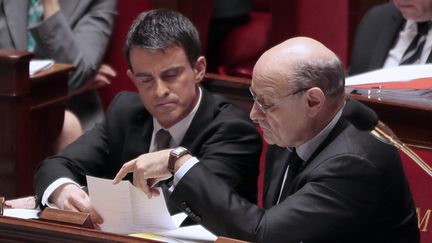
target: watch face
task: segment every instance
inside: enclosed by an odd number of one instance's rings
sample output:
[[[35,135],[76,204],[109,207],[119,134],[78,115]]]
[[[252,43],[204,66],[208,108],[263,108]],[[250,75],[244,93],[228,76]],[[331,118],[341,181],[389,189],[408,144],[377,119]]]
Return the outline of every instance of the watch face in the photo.
[[[172,150],[171,150],[168,163],[168,169],[173,175],[174,173],[175,164],[177,160],[177,159],[184,155],[189,153],[187,149],[183,147],[177,147],[176,149]]]
[[[172,151],[173,154],[178,155],[185,151],[186,149],[182,147],[178,147]]]

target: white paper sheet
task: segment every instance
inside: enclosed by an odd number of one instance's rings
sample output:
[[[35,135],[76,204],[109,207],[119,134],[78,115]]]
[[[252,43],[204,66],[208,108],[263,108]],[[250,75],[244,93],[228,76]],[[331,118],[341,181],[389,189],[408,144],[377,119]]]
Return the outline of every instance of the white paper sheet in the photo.
[[[8,208],[4,209],[3,215],[6,216],[18,218],[27,219],[38,219],[38,214],[40,211],[41,210],[33,209],[13,209]]]
[[[171,230],[167,230],[156,232],[155,233],[155,234],[160,235],[167,237],[174,238],[178,240],[180,240],[184,242],[197,242],[195,241],[204,242],[214,242],[217,238],[215,235],[208,231],[200,225],[193,225],[191,226],[181,227],[177,229]]]
[[[181,227],[179,227],[181,223],[186,219],[187,215],[184,213],[179,213],[172,216],[174,222],[179,228],[178,229],[170,230],[156,231],[152,233],[166,237],[174,238],[183,242],[214,242],[217,238],[217,236],[213,234],[200,225],[196,225]]]
[[[376,70],[376,71],[367,72],[362,74],[356,75],[346,78],[345,85],[347,86],[356,85],[377,83],[394,82],[400,81],[401,82],[405,82],[421,78],[432,77],[432,64],[421,65],[405,65],[394,67]]]
[[[140,232],[152,232],[156,231],[176,229],[177,227],[174,223],[169,213],[163,196],[153,197],[150,199],[140,190],[132,185],[129,181],[121,181],[118,185],[113,185],[111,180],[87,176],[87,180],[90,199],[95,210],[100,214],[104,221],[100,228],[104,231],[122,234],[128,234]]]
[[[49,59],[45,60],[39,60],[33,59],[35,60],[31,60],[29,66],[29,75],[32,75],[36,74],[36,73],[49,68],[50,67],[54,64],[54,61]]]

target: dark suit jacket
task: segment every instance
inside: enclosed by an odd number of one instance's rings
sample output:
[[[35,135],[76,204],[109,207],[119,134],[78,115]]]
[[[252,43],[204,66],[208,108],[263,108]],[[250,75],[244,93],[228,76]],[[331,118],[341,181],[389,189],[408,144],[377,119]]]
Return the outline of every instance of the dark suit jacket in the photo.
[[[415,210],[409,188],[398,153],[394,147],[381,142],[366,132],[359,131],[342,117],[333,130],[308,161],[306,167],[294,180],[290,189],[290,195],[277,205],[272,207],[274,199],[279,192],[276,188],[284,171],[280,168],[287,157],[287,149],[270,145],[266,162],[265,181],[265,209],[261,209],[238,196],[235,192],[215,177],[211,173],[203,164],[198,164],[191,168],[177,185],[170,198],[205,227],[217,235],[222,235],[254,242],[416,242],[420,242]]]
[[[379,5],[368,11],[362,20],[357,30],[351,55],[349,75],[353,75],[382,68],[390,50],[394,45],[398,37],[400,31],[403,27],[405,20],[398,9],[391,3],[386,3],[388,4]],[[428,56],[427,63],[432,62],[432,55]]]
[[[46,188],[58,178],[67,177],[82,185],[86,184],[85,175],[91,175],[106,178],[113,178],[124,163],[149,151],[153,124],[152,117],[146,110],[142,104],[138,94],[130,92],[121,92],[113,101],[106,113],[106,120],[85,134],[57,155],[51,157],[42,162],[35,175],[34,182],[39,204],[42,195]],[[259,159],[261,150],[261,138],[255,126],[242,110],[228,103],[218,96],[213,95],[203,89],[203,96],[196,114],[180,145],[189,149],[191,153],[200,159],[202,165],[252,202],[256,202],[256,189]]]

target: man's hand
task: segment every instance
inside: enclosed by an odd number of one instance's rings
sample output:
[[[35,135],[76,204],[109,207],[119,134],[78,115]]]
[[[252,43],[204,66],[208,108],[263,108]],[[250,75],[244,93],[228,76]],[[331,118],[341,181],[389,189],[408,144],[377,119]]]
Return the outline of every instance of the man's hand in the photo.
[[[6,208],[10,208],[27,209],[34,209],[36,208],[35,197],[33,196],[28,196],[30,197],[18,198],[19,199],[6,200],[4,203]]]
[[[44,10],[44,17],[45,21],[47,19],[60,10],[60,5],[58,0],[43,0]]]
[[[133,172],[133,184],[140,189],[150,198],[153,196],[159,196],[159,191],[151,187],[158,182],[169,178],[173,175],[167,170],[169,155],[171,149],[168,149],[142,155],[137,158],[130,161],[124,164],[117,174],[113,181],[113,185],[119,183],[129,172]]]
[[[99,214],[93,209],[91,204],[90,199],[86,192],[79,187],[74,184],[65,184],[56,189],[50,197],[49,201],[53,202],[56,206],[63,210],[68,210],[72,211],[89,213],[92,221],[96,229],[101,229],[98,225],[103,223],[103,220]]]
[[[105,86],[111,84],[111,79],[115,78],[117,75],[116,71],[109,65],[107,64],[101,64],[101,65],[98,70],[94,77],[86,84],[92,88],[100,88]]]
[[[109,65],[107,64],[102,64],[99,68],[96,74],[90,79],[86,81],[86,83],[77,89],[70,92],[69,95],[72,96],[86,92],[86,91],[98,89],[106,86],[111,84],[111,79],[115,78],[117,75],[116,71]]]

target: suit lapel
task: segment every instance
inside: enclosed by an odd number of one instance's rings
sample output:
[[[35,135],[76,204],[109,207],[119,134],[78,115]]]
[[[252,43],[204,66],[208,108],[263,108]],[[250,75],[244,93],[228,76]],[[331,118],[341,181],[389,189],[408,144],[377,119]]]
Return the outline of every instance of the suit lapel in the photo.
[[[426,63],[432,63],[432,49],[431,52],[430,52],[428,57],[426,61]]]
[[[294,179],[289,187],[288,192],[288,196],[294,193],[299,190],[300,185],[299,184],[302,180],[303,177],[307,175],[324,161],[320,159],[316,159],[327,146],[332,142],[345,130],[348,125],[348,123],[345,118],[341,117],[325,140],[321,143],[306,162],[305,167]]]
[[[125,138],[125,143],[127,143],[127,153],[123,153],[122,158],[122,162],[124,163],[144,153],[149,152],[149,148],[150,146],[153,128],[153,121],[151,116],[143,109],[141,113],[137,117],[136,122],[128,129],[128,133]]]
[[[395,7],[392,11],[392,17],[387,24],[383,24],[384,28],[383,30],[377,38],[377,42],[372,53],[373,57],[371,59],[371,65],[370,70],[382,68],[390,50],[393,46],[398,37],[399,32],[405,22],[405,21],[399,11]]]
[[[27,18],[28,0],[11,0],[9,1],[3,1],[4,9],[5,13],[5,17],[11,38],[11,39],[16,50],[27,50]],[[22,16],[23,12],[25,13],[25,16]],[[24,8],[27,11],[23,11]]]
[[[264,207],[269,208],[276,204],[278,197],[280,192],[281,184],[285,171],[283,168],[285,163],[287,160],[289,155],[289,151],[285,148],[278,147],[278,146],[273,145],[268,147],[268,153],[266,158],[265,179],[264,177],[265,182],[264,195]]]

